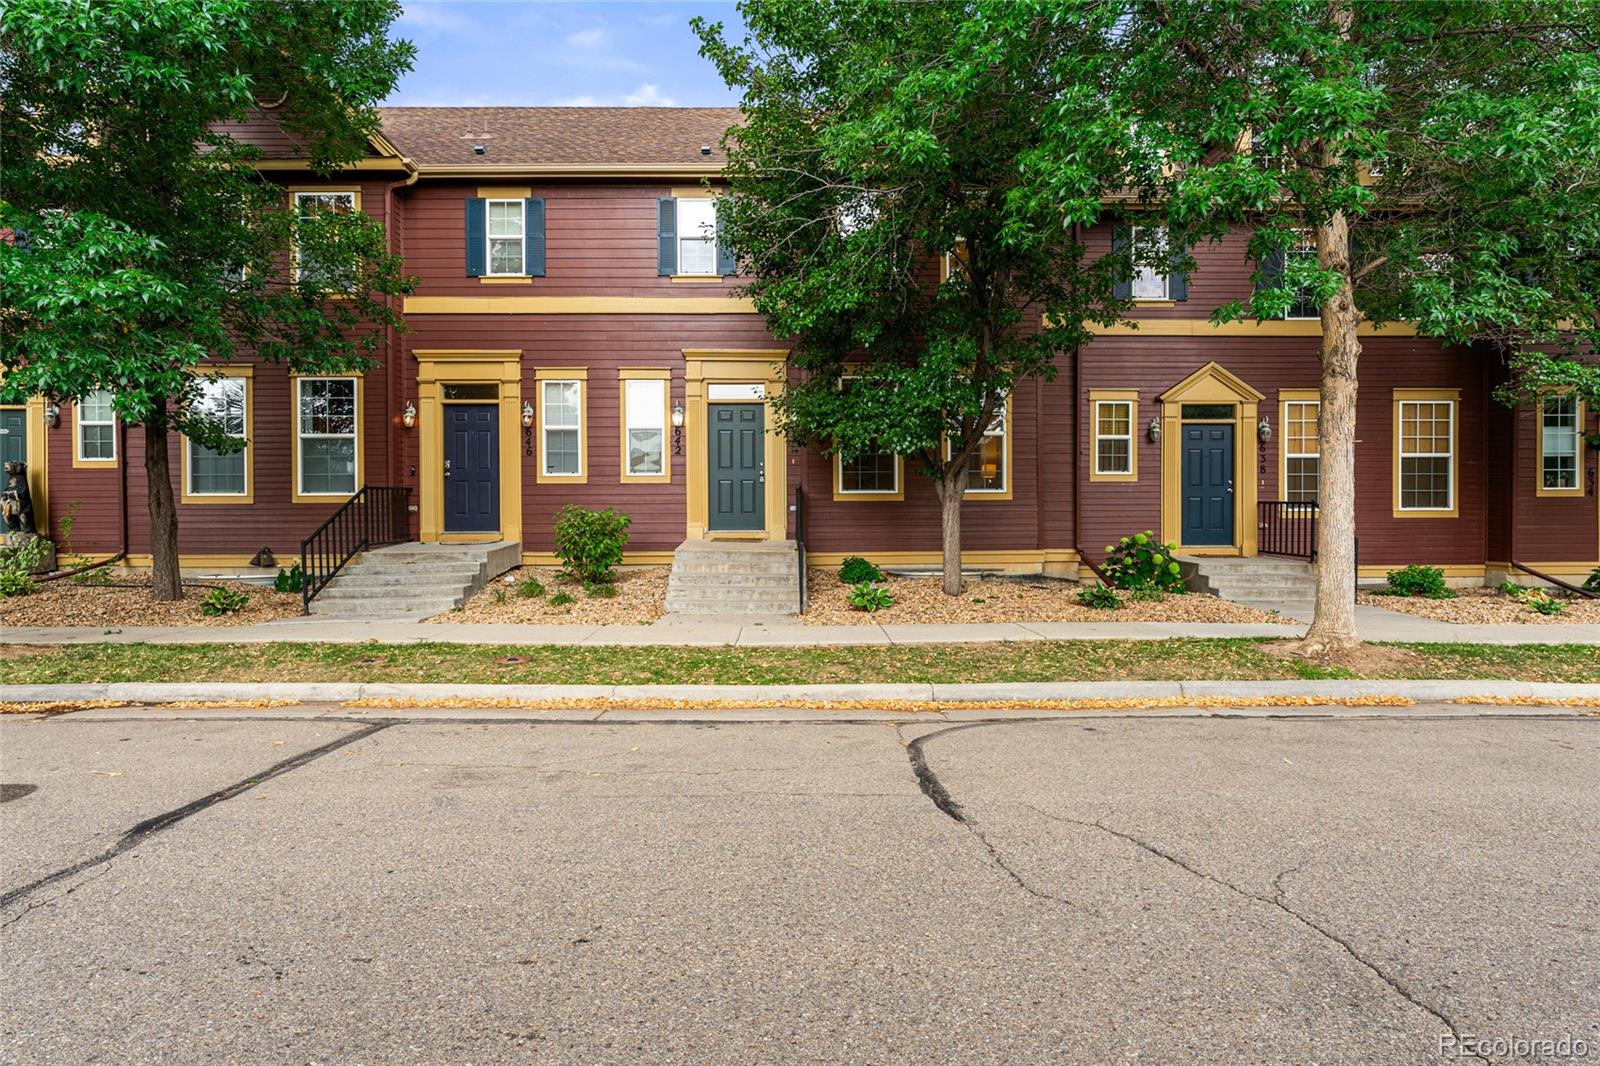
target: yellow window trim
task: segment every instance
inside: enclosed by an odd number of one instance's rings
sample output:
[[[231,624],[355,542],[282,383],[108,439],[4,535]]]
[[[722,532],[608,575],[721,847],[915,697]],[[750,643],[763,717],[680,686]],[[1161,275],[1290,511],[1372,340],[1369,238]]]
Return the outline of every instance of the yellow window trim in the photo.
[[[245,490],[243,494],[198,494],[191,491],[190,481],[191,471],[190,451],[191,443],[187,435],[182,438],[182,469],[180,502],[184,504],[213,505],[245,505],[254,503],[253,439],[254,393],[253,379],[254,367],[249,365],[214,365],[203,368],[206,375],[214,373],[227,378],[243,379],[245,383],[245,419],[244,434],[247,444],[243,452],[244,458]]]
[[[1392,390],[1392,516],[1399,519],[1459,518],[1460,406],[1460,389],[1397,389]],[[1402,415],[1403,405],[1408,402],[1447,402],[1451,403],[1450,443],[1451,447],[1449,466],[1451,507],[1447,509],[1403,509],[1400,504],[1401,497]]]
[[[1012,500],[1014,495],[1013,448],[1013,438],[1015,430],[1013,418],[1013,391],[1006,394],[1004,410],[1004,433],[1002,439],[1002,471],[1004,488],[1000,490],[989,490],[965,488],[962,499],[1004,501]],[[945,441],[945,454],[948,459],[950,448],[948,440]],[[975,446],[973,456],[977,454]]]
[[[536,484],[588,484],[589,464],[587,450],[589,421],[587,414],[588,397],[587,369],[580,367],[540,367],[535,370],[535,383],[547,381],[580,381],[579,426],[579,472],[575,474],[549,474],[545,473],[544,401],[542,384],[536,384],[536,400],[534,404],[536,415],[535,434]]]
[[[481,276],[476,279],[480,285],[530,285],[534,282],[530,275],[496,275],[494,276]]]
[[[290,501],[294,504],[325,504],[345,502],[355,494],[307,494],[300,491],[299,473],[300,447],[299,414],[299,383],[302,379],[353,378],[355,383],[355,490],[359,491],[363,485],[365,436],[364,417],[364,378],[361,372],[322,374],[290,373],[291,463]]]
[[[1576,467],[1577,481],[1576,486],[1571,488],[1545,488],[1543,481],[1544,435],[1543,400],[1546,395],[1565,395],[1572,391],[1569,385],[1542,393],[1538,403],[1533,406],[1536,432],[1535,469],[1536,497],[1563,498],[1583,497],[1585,486],[1584,431],[1587,414],[1583,401],[1578,399],[1576,407],[1577,447]]]
[[[1320,419],[1320,389],[1279,389],[1278,456],[1278,497],[1284,500],[1287,491],[1288,425],[1287,411],[1290,403],[1318,403],[1318,414]],[[1285,517],[1295,520],[1313,517],[1320,512],[1319,506],[1306,507],[1302,505],[1294,510],[1286,512]],[[1320,426],[1319,422],[1318,450],[1320,487]]]
[[[113,428],[112,440],[113,454],[110,459],[94,459],[82,457],[81,452],[82,439],[80,434],[79,403],[75,400],[72,404],[72,467],[80,469],[115,469],[121,459],[119,445],[120,430],[121,426],[120,417],[114,414],[111,424]]]
[[[1093,483],[1133,483],[1138,481],[1139,426],[1140,418],[1138,390],[1090,390],[1089,402],[1091,441],[1091,449],[1089,467],[1090,475],[1089,480]],[[1098,445],[1100,440],[1098,408],[1101,403],[1125,403],[1129,405],[1129,431],[1130,467],[1127,473],[1098,471]]]
[[[671,482],[672,456],[671,443],[672,435],[671,412],[672,394],[670,369],[638,368],[619,368],[618,375],[619,450],[619,482],[626,484],[666,484]],[[629,443],[628,438],[626,382],[632,380],[658,380],[664,382],[663,397],[663,472],[659,474],[632,474],[628,472]]]
[[[670,281],[674,283],[719,283],[726,280],[722,275],[710,274],[676,274],[670,276]]]
[[[525,200],[533,197],[532,186],[496,186],[494,187],[477,187],[476,192],[476,198],[508,200],[517,199]]]

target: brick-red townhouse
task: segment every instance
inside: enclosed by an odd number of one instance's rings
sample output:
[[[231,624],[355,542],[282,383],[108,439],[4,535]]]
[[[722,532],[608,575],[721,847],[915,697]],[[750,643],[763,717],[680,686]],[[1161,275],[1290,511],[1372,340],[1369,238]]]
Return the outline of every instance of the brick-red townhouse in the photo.
[[[360,484],[410,486],[418,539],[518,540],[526,561],[550,560],[552,518],[566,503],[616,507],[633,517],[629,562],[663,563],[686,537],[790,537],[796,490],[805,492],[808,547],[820,563],[859,553],[887,563],[935,562],[940,538],[933,484],[896,458],[864,456],[847,469],[815,449],[791,448],[773,432],[765,404],[783,385],[784,344],[733,290],[727,258],[701,227],[722,160],[718,139],[737,114],[727,109],[388,108],[370,158],[330,179],[313,177],[267,112],[235,132],[264,145],[261,173],[291,196],[335,195],[384,223],[419,286],[402,308],[410,331],[395,336],[375,371],[332,381],[296,380],[269,364],[233,367],[246,396],[246,458],[217,477],[173,440],[184,566],[213,572],[241,567],[264,545],[282,560]],[[1316,499],[1317,322],[1312,318],[1212,327],[1209,310],[1249,291],[1243,234],[1197,250],[1198,268],[1187,279],[1146,276],[1134,282],[1137,328],[1109,328],[1081,351],[1062,354],[1056,380],[1022,382],[975,469],[964,515],[964,542],[972,563],[1071,574],[1121,534],[1150,528],[1194,551],[1253,555]],[[1490,397],[1504,366],[1493,352],[1444,347],[1403,327],[1364,331],[1358,430],[1358,530],[1364,575],[1409,562],[1443,565],[1455,580],[1498,580],[1513,559],[1557,575],[1585,574],[1600,555],[1592,413],[1568,399],[1512,411]],[[105,426],[93,402],[62,413],[48,430],[42,402],[5,412],[7,450],[33,459],[36,494],[53,521],[74,513],[73,549],[148,559],[141,431]],[[1109,248],[1109,225],[1087,235]]]

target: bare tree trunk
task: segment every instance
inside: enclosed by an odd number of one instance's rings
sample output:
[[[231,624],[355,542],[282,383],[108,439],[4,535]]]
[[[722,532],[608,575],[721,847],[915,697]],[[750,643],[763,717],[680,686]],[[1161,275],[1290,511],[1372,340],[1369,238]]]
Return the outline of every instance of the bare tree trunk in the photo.
[[[183,598],[177,540],[178,522],[170,475],[168,441],[164,418],[154,417],[145,427],[145,460],[152,560],[151,567],[151,600],[157,602],[174,602]]]
[[[942,477],[935,485],[941,504],[942,561],[943,591],[948,595],[958,595],[961,590],[961,510],[966,480],[966,464],[962,463],[959,470],[947,467]]]
[[[1343,281],[1337,293],[1320,307],[1321,332],[1320,449],[1317,583],[1315,612],[1302,649],[1308,655],[1321,656],[1355,647],[1359,642],[1355,624],[1355,472],[1354,451],[1358,387],[1357,366],[1361,350],[1357,329],[1360,319],[1350,279],[1348,219],[1337,212],[1325,223],[1316,227],[1316,241],[1320,267],[1338,271]]]

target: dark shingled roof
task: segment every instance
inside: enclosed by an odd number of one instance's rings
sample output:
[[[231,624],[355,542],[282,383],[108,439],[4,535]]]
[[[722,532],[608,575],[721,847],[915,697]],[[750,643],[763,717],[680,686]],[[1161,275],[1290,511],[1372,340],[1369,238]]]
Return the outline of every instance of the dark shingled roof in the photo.
[[[608,166],[634,164],[719,166],[726,160],[719,143],[724,131],[742,118],[737,108],[576,107],[380,107],[382,131],[401,153],[423,166],[528,165]],[[475,144],[485,145],[485,155],[474,154]],[[702,144],[711,146],[710,156],[701,155]]]

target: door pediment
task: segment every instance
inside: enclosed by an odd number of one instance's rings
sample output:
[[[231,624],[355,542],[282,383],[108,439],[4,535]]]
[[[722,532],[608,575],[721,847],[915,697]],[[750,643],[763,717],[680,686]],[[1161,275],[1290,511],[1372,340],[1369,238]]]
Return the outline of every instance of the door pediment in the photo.
[[[1213,360],[1203,366],[1161,395],[1162,403],[1226,403],[1245,404],[1258,403],[1265,398],[1263,394]]]

